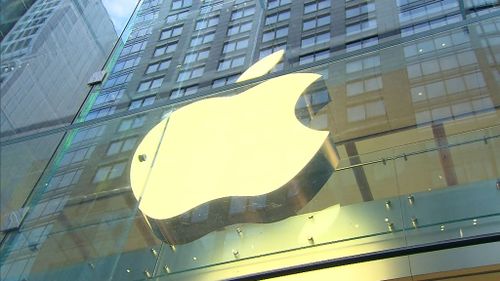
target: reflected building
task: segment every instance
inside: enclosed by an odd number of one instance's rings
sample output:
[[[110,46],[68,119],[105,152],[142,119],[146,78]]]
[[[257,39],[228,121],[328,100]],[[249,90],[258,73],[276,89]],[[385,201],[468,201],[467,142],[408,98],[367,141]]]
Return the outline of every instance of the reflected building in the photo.
[[[35,1],[35,0],[24,1],[2,0],[0,3],[2,7],[2,11],[0,12],[2,19],[0,26],[0,41],[2,41],[6,35],[12,28],[18,20],[18,19],[24,15],[29,8]]]
[[[122,38],[124,44],[115,49],[105,68],[106,79],[93,86],[73,125],[66,130],[64,139],[24,207],[30,207],[18,231],[6,231],[2,246],[2,277],[14,281],[18,275],[33,280],[66,280],[70,278],[101,280],[137,280],[144,279],[173,280],[261,278],[302,273],[303,277],[321,280],[323,273],[363,280],[403,280],[465,276],[492,278],[499,272],[499,206],[499,98],[500,10],[497,1],[453,0],[432,1],[352,0],[348,1],[310,0],[231,1],[145,0],[140,2]],[[303,182],[277,194],[251,197],[230,197],[198,206],[180,216],[160,234],[141,212],[130,187],[130,165],[135,148],[150,129],[181,106],[209,97],[235,95],[273,77],[296,72],[318,73],[323,76],[296,101],[296,116],[305,126],[330,132],[329,144],[320,149],[327,160],[313,169],[307,177],[322,183],[318,191]],[[265,56],[283,49],[286,55],[269,74],[251,81],[236,83],[236,79],[253,64]],[[474,261],[453,257],[474,256]],[[36,133],[34,139],[47,137]]]
[[[50,158],[61,140],[62,134],[48,134],[44,139],[30,138],[33,134],[63,127],[71,123],[88,93],[87,82],[92,73],[100,69],[111,51],[117,39],[112,23],[101,1],[38,0],[40,1],[2,1],[2,32],[9,31],[2,35],[0,83],[1,102],[0,119],[1,125],[0,136],[3,144],[24,137],[30,141],[19,145],[3,146],[1,153],[1,192],[2,230],[9,227],[9,218],[26,200]]]
[[[54,126],[59,126],[70,123],[85,97],[86,91],[85,86],[88,79],[96,68],[107,56],[116,39],[116,34],[110,19],[102,3],[93,4],[86,1],[82,2],[70,1],[36,1],[18,21],[2,42],[1,52],[2,58],[2,70],[1,74],[2,90],[2,119],[1,128],[2,138],[43,129]],[[57,89],[53,89],[53,85],[58,85]],[[88,55],[87,59],[82,55]],[[67,93],[79,93],[73,95]]]

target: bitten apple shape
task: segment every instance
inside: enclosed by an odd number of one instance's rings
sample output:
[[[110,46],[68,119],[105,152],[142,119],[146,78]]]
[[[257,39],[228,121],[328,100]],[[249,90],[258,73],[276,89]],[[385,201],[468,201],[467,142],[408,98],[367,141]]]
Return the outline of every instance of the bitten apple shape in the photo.
[[[295,116],[295,105],[298,98],[307,87],[321,76],[317,74],[305,73],[294,73],[270,79],[236,96],[211,98],[195,102],[179,109],[157,125],[146,135],[136,150],[131,169],[131,183],[134,195],[140,201],[139,208],[148,217],[159,220],[172,218],[214,199],[232,196],[256,196],[269,193],[285,185],[312,159],[328,136],[328,132],[313,130],[301,124]]]

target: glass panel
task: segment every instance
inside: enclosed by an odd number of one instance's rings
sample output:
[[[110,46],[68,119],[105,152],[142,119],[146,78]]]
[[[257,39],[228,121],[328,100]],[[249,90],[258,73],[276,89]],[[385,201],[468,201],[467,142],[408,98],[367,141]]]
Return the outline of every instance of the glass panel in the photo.
[[[153,272],[155,261],[154,252],[159,250],[161,243],[155,237],[138,211],[137,202],[128,184],[130,155],[137,144],[135,139],[122,139],[131,133],[137,134],[150,128],[150,126],[142,126],[144,118],[160,118],[162,110],[146,115],[133,115],[68,131],[64,143],[60,148],[29,198],[28,204],[23,205],[28,211],[20,228],[15,232],[9,232],[2,247],[2,252],[5,256],[2,266],[10,267],[30,279],[40,279],[62,280],[70,276],[79,276],[83,275],[96,280],[106,279],[117,280],[142,278],[147,270]],[[81,132],[88,132],[100,127],[103,133],[99,137],[99,141],[91,137],[74,139]],[[88,156],[78,157],[73,151],[90,151],[78,147],[87,147],[92,143],[94,148]],[[24,149],[33,143],[37,145],[45,139],[35,139],[22,144]],[[118,143],[120,148],[114,149],[112,154],[101,154],[100,151],[108,151]],[[65,165],[61,165],[66,155],[76,155]],[[60,138],[60,135],[49,136]],[[75,158],[79,160],[76,165]],[[140,256],[140,261],[135,260]],[[8,146],[9,150],[14,146]]]
[[[53,280],[139,280],[148,278],[192,280],[203,274],[209,280],[229,279],[289,266],[291,261],[302,264],[432,243],[447,243],[451,239],[498,232],[499,125],[498,120],[499,57],[497,4],[461,10],[457,1],[435,1],[417,4],[410,1],[374,2],[342,23],[332,16],[332,33],[323,15],[346,13],[342,2],[340,13],[326,0],[303,3],[283,0],[269,1],[267,9],[257,1],[217,1],[218,8],[207,2],[203,14],[194,9],[199,3],[180,1],[142,1],[136,15],[104,67],[108,75],[93,87],[72,125],[41,133],[37,130],[21,135],[2,135],[2,207],[16,212],[12,218],[21,218],[21,224],[2,232],[2,279]],[[228,190],[234,191],[257,178],[269,179],[285,170],[292,158],[306,150],[306,145],[291,146],[303,133],[286,134],[288,120],[307,132],[323,131],[329,134],[290,177],[257,194],[225,194],[195,202],[168,218],[152,215],[142,204],[151,198],[163,210],[204,193],[210,183],[241,176]],[[238,84],[234,80],[262,56],[278,49],[287,49],[274,73]],[[208,97],[207,104],[232,104],[252,88],[260,99],[253,102],[250,96],[243,107],[229,106],[203,111],[193,124],[179,125],[176,120]],[[170,131],[182,127],[184,149],[169,163],[168,144],[177,136]],[[296,112],[270,129],[293,91],[306,87],[287,105]],[[302,72],[321,75],[310,86],[300,85],[288,91],[280,90],[300,80]],[[161,30],[183,25],[182,35],[158,42]],[[290,9],[292,13],[272,26],[264,26],[266,16]],[[268,163],[277,150],[292,147],[275,165],[262,171],[257,169]],[[190,190],[170,180],[176,177],[202,182]],[[265,88],[283,78],[283,73],[293,73],[294,79],[272,90]],[[259,166],[250,169],[233,168],[260,156]],[[222,131],[226,125],[248,137],[230,141],[235,131]],[[223,54],[224,43],[246,40],[231,47],[229,56]],[[147,153],[135,152],[146,138],[149,142]],[[138,177],[130,174],[134,163],[143,165]],[[145,196],[159,187],[165,194]],[[203,147],[215,138],[218,147]],[[284,102],[270,103],[280,93]],[[251,134],[261,128],[268,128],[265,134]],[[262,183],[243,191],[262,189]],[[316,22],[304,24],[303,10],[308,19]],[[55,154],[49,150],[62,140]],[[265,146],[279,139],[278,147]],[[245,157],[234,143],[244,147]],[[269,141],[258,145],[262,137]]]
[[[405,159],[397,159],[399,171],[413,170],[414,180],[401,183],[403,193],[407,193],[407,200],[402,199],[405,212],[405,221],[408,229],[413,229],[408,235],[408,244],[415,244],[426,243],[448,239],[454,239],[489,233],[495,229],[500,215],[500,206],[495,203],[498,199],[497,181],[499,156],[497,150],[500,134],[499,127],[494,127],[462,134],[447,136],[442,133],[453,130],[453,124],[432,128],[434,134],[439,136],[434,142],[427,142],[412,149],[421,149]]]
[[[30,139],[2,146],[0,155],[1,179],[1,211],[2,215],[6,215],[23,207],[31,193],[33,186],[37,183],[63,135],[63,133],[59,133],[33,139]]]

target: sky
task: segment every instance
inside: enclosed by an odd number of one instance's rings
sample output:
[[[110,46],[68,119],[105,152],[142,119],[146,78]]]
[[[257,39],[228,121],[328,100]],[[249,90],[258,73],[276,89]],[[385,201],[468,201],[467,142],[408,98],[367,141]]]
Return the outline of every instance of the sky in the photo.
[[[124,28],[134,9],[136,5],[139,0],[102,0],[104,5],[108,12],[115,27],[117,34],[120,35]]]

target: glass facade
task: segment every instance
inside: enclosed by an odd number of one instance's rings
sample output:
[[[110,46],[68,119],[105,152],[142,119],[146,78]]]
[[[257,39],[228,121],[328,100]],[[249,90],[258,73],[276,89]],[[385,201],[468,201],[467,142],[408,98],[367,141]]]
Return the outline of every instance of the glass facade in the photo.
[[[4,215],[1,250],[2,280],[209,280],[270,277],[304,271],[300,267],[338,261],[340,265],[354,263],[359,256],[384,263],[373,270],[351,274],[369,280],[408,278],[439,272],[486,266],[499,265],[500,161],[499,93],[500,15],[498,2],[458,0],[432,1],[326,1],[194,1],[141,0],[121,39],[105,65],[106,79],[92,88],[72,125],[8,139],[2,143],[2,195],[7,191],[14,205]],[[297,98],[294,111],[297,122],[311,129],[328,132],[328,136],[307,164],[285,183],[258,195],[240,196],[238,182],[234,182],[235,193],[197,204],[170,218],[153,218],[144,212],[145,197],[155,181],[169,181],[158,177],[160,160],[155,158],[163,149],[176,114],[205,101],[221,102],[233,100],[281,77],[309,73],[322,75]],[[262,102],[243,109],[206,113],[220,116],[212,134],[202,134],[206,129],[195,125],[183,128],[188,136],[186,158],[216,135],[224,139],[231,133],[215,131],[230,123],[239,130],[257,130],[237,121],[248,115],[255,124],[272,124],[281,105]],[[206,170],[191,170],[184,158],[177,163],[187,171],[179,176],[204,181],[234,177],[232,167],[240,164],[237,149],[229,161],[214,149],[192,160],[207,163]],[[237,78],[260,59],[282,49],[285,57],[267,74],[248,81],[237,82]],[[281,128],[273,128],[271,135],[250,137],[241,147],[259,152],[270,148],[252,145],[259,138],[279,139],[284,147],[298,136],[284,134]],[[203,193],[203,183],[191,191],[165,185],[162,202],[173,202]],[[45,156],[45,162],[29,158],[37,143],[58,142],[57,152]],[[136,163],[147,164],[141,186],[131,185],[131,168]],[[165,132],[150,140],[147,154],[135,153],[152,127]],[[268,171],[268,178],[283,172],[288,156]],[[242,171],[252,183],[259,169]],[[451,257],[474,255],[474,261],[453,261]],[[24,189],[10,187],[13,183],[25,185]],[[297,146],[293,155],[306,149]],[[460,248],[460,240],[470,243]],[[222,171],[215,163],[224,162]]]

